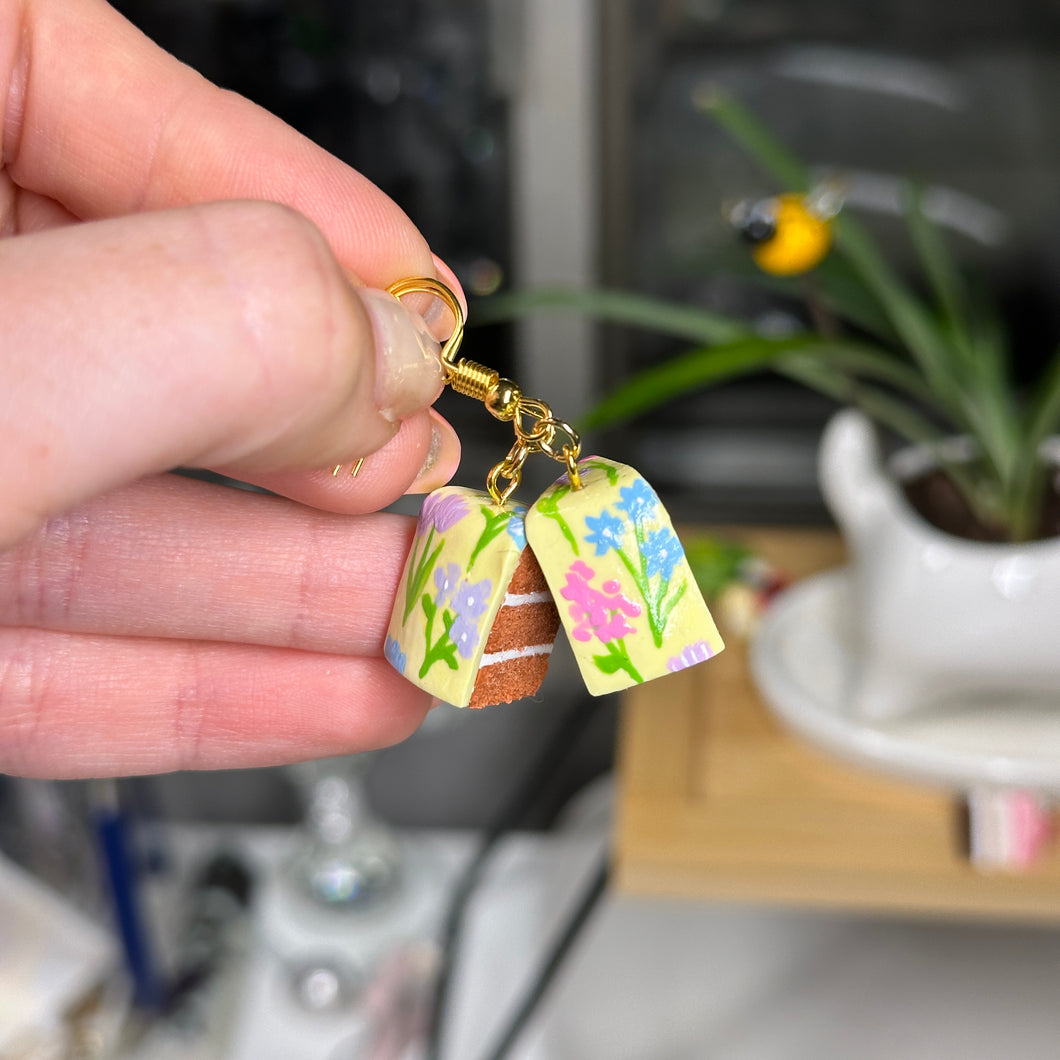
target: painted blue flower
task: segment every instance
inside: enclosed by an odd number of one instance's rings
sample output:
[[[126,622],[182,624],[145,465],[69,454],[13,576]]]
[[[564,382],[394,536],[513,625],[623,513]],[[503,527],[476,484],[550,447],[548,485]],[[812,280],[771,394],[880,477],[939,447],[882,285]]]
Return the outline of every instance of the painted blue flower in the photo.
[[[525,524],[525,514],[526,510],[525,506],[520,505],[513,513],[506,526],[506,531],[516,545],[520,550],[526,547]]]
[[[402,651],[399,643],[393,637],[387,637],[385,642],[384,651],[385,657],[390,663],[399,673],[404,674],[407,663],[407,658],[406,653]]]
[[[472,658],[478,643],[479,635],[477,624],[463,615],[458,615],[454,621],[449,633],[450,638],[456,646],[461,657],[468,659]]]
[[[621,548],[625,529],[625,521],[605,508],[598,517],[586,516],[585,521],[590,532],[585,537],[586,542],[595,546],[595,555],[600,556],[605,555],[609,550]]]
[[[657,574],[661,575],[664,581],[669,581],[675,567],[683,556],[683,550],[679,540],[671,528],[664,527],[649,534],[643,544],[642,550],[646,563],[646,574],[650,578]]]
[[[625,511],[634,523],[638,523],[649,520],[655,516],[658,505],[658,499],[654,492],[644,479],[638,478],[629,486],[620,488],[621,499],[616,506],[621,510]]]
[[[484,613],[488,606],[492,584],[488,578],[475,583],[463,581],[452,597],[453,608],[458,617],[465,619],[476,618]]]
[[[442,608],[453,596],[460,582],[462,571],[457,563],[448,563],[444,569],[440,567],[435,570],[434,579],[438,591],[435,602],[437,607]]]

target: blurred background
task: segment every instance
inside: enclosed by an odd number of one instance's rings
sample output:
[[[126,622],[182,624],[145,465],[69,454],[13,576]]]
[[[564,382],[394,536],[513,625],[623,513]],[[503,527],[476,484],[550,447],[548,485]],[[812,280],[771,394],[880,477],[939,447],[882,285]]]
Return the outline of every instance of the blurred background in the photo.
[[[957,257],[999,302],[1015,348],[1017,371],[1038,369],[1060,330],[1060,4],[1052,0],[881,0],[871,5],[829,0],[115,0],[114,5],[159,43],[214,81],[259,102],[368,176],[403,207],[474,299],[542,285],[615,286],[666,296],[755,320],[762,331],[780,333],[802,323],[802,305],[751,281],[723,205],[780,191],[701,111],[704,94],[719,84],[744,101],[812,166],[844,173],[847,205],[872,226],[900,270],[906,264],[897,177],[910,173],[923,180]],[[764,376],[688,397],[591,445],[639,468],[682,522],[822,526],[827,520],[815,481],[815,448],[830,402],[774,377]],[[393,827],[481,829],[516,787],[522,766],[546,746],[556,723],[585,698],[571,662],[557,644],[557,660],[539,701],[494,708],[470,718],[444,711],[407,744],[375,755],[365,778],[373,812]],[[679,348],[651,333],[596,326],[574,314],[541,314],[518,322],[470,328],[465,353],[513,377],[571,421],[625,376]],[[125,781],[123,797],[157,821],[288,824],[303,820],[304,779],[279,769]],[[614,765],[617,704],[608,704],[578,730],[574,749],[548,777],[523,826],[547,830],[594,781],[606,784]],[[0,778],[0,848],[47,876],[55,851],[30,836],[32,821],[55,822],[59,809],[33,785]],[[447,393],[439,405],[462,436],[466,455],[456,482],[476,486],[507,448],[504,431],[473,402]],[[1024,960],[1022,944],[1012,943],[1012,962]],[[79,794],[61,795],[77,811]]]

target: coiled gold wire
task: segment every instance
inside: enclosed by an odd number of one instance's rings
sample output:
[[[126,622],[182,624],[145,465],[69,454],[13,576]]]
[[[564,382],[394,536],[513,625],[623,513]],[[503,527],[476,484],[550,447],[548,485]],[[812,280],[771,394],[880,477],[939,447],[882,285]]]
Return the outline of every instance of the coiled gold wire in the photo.
[[[540,452],[566,465],[572,489],[582,488],[577,466],[580,449],[580,437],[572,426],[555,418],[550,407],[538,399],[525,397],[517,385],[500,377],[498,372],[478,363],[457,356],[464,335],[465,319],[459,300],[446,285],[435,279],[423,277],[400,280],[386,289],[398,299],[413,293],[427,293],[440,298],[455,318],[454,330],[442,346],[440,357],[445,371],[445,382],[457,392],[483,402],[489,412],[497,418],[512,421],[516,440],[506,457],[492,468],[487,477],[487,488],[494,502],[499,505],[510,499],[521,481],[522,467],[531,453]],[[567,439],[560,447],[555,444],[557,433]],[[501,486],[501,479],[507,480],[507,485]]]

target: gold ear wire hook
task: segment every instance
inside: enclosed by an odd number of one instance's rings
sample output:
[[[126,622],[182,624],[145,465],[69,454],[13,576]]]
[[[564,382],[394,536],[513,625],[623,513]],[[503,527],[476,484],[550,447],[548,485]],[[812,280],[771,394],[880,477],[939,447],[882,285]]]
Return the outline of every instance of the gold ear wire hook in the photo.
[[[455,295],[446,285],[435,279],[423,277],[424,278],[409,278],[397,281],[385,289],[391,294],[399,299],[409,294],[418,293],[432,294],[443,302],[452,314],[455,322],[453,331],[442,346],[441,359],[446,369],[451,371],[457,368],[456,354],[462,342],[464,331],[465,319],[462,307]]]
[[[455,327],[442,347],[440,356],[445,373],[445,382],[457,392],[481,401],[496,419],[513,422],[516,441],[508,455],[491,470],[487,479],[487,487],[494,503],[501,504],[510,498],[519,484],[523,464],[531,452],[541,452],[566,465],[572,489],[582,488],[577,466],[581,439],[570,425],[555,418],[548,404],[536,399],[525,397],[517,384],[484,365],[457,356],[464,335],[465,319],[461,305],[453,292],[440,281],[430,278],[410,278],[397,281],[386,289],[396,298],[415,293],[427,293],[438,297],[454,315]],[[557,448],[554,443],[557,433],[567,436],[569,442]],[[499,487],[501,477],[510,480],[504,490]],[[524,419],[530,420],[529,429],[524,424]]]
[[[398,281],[387,288],[387,291],[399,299],[412,293],[429,293],[439,298],[453,315],[455,323],[453,331],[442,346],[440,356],[445,372],[445,382],[457,392],[484,402],[494,415],[498,415],[492,406],[491,397],[495,390],[505,390],[504,384],[516,385],[510,381],[501,379],[497,371],[479,363],[464,358],[456,359],[464,336],[465,318],[459,301],[451,290],[439,281],[429,278],[409,278]],[[502,419],[511,417],[497,416]]]

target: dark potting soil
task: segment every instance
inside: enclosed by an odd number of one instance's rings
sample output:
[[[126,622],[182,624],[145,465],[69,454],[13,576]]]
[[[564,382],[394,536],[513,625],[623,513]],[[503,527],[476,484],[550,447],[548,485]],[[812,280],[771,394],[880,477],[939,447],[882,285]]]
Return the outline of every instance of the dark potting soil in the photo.
[[[1000,542],[1008,540],[1002,528],[986,525],[978,519],[944,471],[934,470],[902,484],[907,499],[922,517],[942,531],[961,538],[987,542]],[[1039,531],[1037,537],[1042,539],[1060,535],[1060,491],[1058,487],[1058,475],[1048,478]]]

